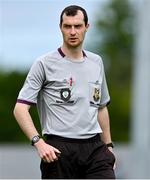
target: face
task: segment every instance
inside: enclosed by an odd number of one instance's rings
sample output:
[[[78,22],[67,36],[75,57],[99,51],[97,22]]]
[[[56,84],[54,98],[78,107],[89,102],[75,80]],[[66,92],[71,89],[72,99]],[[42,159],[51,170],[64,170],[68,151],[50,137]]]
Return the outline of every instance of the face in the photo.
[[[79,10],[75,16],[66,16],[64,13],[63,17],[63,21],[61,27],[60,27],[63,37],[64,44],[68,47],[80,47],[78,46],[82,45],[85,35],[86,32],[89,26],[89,24],[88,23],[85,27],[84,17],[83,12]]]

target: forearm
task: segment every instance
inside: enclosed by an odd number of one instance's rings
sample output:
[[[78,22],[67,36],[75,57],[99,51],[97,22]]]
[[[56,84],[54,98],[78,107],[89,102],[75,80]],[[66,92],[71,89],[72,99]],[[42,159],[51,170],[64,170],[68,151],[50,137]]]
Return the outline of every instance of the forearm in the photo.
[[[109,116],[107,107],[103,107],[105,108],[99,109],[98,115],[98,119],[100,126],[102,130],[103,131],[101,135],[101,140],[102,138],[103,142],[107,144],[111,142],[113,140],[111,140],[110,125]]]
[[[34,137],[32,136],[38,135],[38,133],[35,127],[31,117],[29,111],[30,106],[24,104],[18,103],[17,103],[14,109],[14,115],[19,125],[23,131],[30,140]],[[36,147],[36,148],[41,159],[42,159],[47,162],[52,162],[56,160],[58,160],[58,154],[59,156],[61,152],[57,149],[56,148],[45,143],[45,141],[41,138],[38,142],[33,145]]]
[[[37,135],[38,134],[39,134],[36,129],[34,125],[33,121],[30,115],[29,110],[30,106],[24,104],[18,103],[16,103],[16,105],[14,109],[14,115],[19,125],[27,137],[31,140],[33,136]]]

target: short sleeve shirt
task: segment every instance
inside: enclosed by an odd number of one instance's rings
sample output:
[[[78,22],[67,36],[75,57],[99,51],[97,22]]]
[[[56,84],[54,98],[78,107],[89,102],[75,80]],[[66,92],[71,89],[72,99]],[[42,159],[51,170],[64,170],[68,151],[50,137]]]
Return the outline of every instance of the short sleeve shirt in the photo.
[[[67,58],[60,48],[57,51],[51,52],[44,55],[38,58],[32,66],[28,74],[24,84],[19,94],[17,101],[20,103],[33,104],[37,104],[37,107],[40,119],[43,134],[52,134],[61,136],[65,137],[81,139],[85,138],[89,138],[93,136],[98,133],[102,132],[101,128],[98,122],[98,109],[105,106],[109,103],[110,99],[106,82],[103,63],[101,57],[95,54],[88,51],[83,51],[84,57],[79,60],[75,60]]]

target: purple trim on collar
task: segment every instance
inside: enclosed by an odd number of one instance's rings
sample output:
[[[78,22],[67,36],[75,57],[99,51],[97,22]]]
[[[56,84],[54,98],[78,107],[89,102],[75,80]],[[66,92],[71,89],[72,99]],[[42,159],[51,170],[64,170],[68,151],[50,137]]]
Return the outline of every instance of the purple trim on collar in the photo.
[[[17,103],[20,103],[30,105],[36,105],[36,103],[30,102],[25,100],[17,99]]]
[[[62,48],[58,48],[58,51],[63,58],[65,57],[65,55],[61,49]]]
[[[83,56],[83,57],[87,57],[86,53],[82,50]]]
[[[63,58],[65,57],[65,55],[61,48],[58,48],[58,51]],[[82,50],[83,56],[84,58],[86,56],[87,57],[86,53]]]

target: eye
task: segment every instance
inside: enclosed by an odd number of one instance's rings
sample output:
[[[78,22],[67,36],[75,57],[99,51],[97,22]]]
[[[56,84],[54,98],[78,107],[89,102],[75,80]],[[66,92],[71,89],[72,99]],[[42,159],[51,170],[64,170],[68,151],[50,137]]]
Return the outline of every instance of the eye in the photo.
[[[70,29],[71,27],[71,25],[64,24],[63,28],[64,27],[66,29]]]
[[[75,28],[79,29],[83,26],[80,24],[76,25],[75,24]]]

